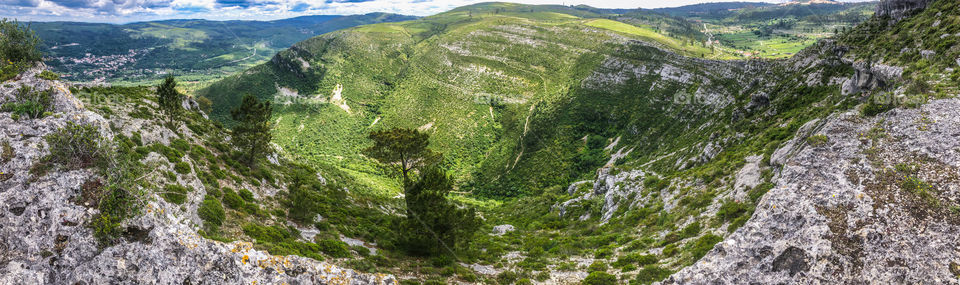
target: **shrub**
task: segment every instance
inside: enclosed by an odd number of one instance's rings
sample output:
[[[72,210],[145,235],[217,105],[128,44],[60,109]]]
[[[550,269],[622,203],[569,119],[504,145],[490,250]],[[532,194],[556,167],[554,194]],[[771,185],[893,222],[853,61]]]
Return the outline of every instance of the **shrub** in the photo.
[[[326,239],[317,241],[317,244],[322,252],[332,257],[337,258],[345,258],[351,256],[349,246],[344,242],[338,240]]]
[[[207,227],[211,229],[215,229],[222,225],[222,224],[225,219],[225,213],[223,208],[219,200],[212,196],[207,195],[197,211],[199,217],[204,220]]]
[[[270,226],[271,227],[248,224],[242,227],[244,233],[255,240],[259,243],[277,243],[295,238],[289,230],[278,225]]]
[[[191,172],[191,168],[189,164],[186,162],[181,161],[175,164],[174,169],[177,173],[183,174],[187,174]]]
[[[653,255],[642,255],[638,253],[632,253],[619,257],[612,265],[615,267],[623,269],[629,265],[633,265],[636,264],[641,266],[655,263],[658,261],[657,257]]]
[[[712,249],[716,243],[722,241],[721,237],[711,234],[706,234],[698,239],[690,245],[690,251],[692,256],[694,260],[698,260],[701,258]]]
[[[164,145],[162,144],[156,143],[151,146],[152,150],[166,157],[169,162],[174,163],[179,163],[184,155],[183,153],[173,148]]]
[[[500,273],[499,273],[496,278],[499,284],[511,284],[515,282],[519,278],[518,274],[512,271],[504,271]]]
[[[66,126],[44,137],[48,144],[50,152],[44,159],[44,161],[61,164],[69,169],[80,169],[99,164],[104,164],[109,156],[108,152],[110,148],[105,140],[101,135],[98,128],[92,125],[85,125],[69,122]]]
[[[214,197],[219,198],[222,196],[222,192],[219,189],[211,187],[207,187],[206,190],[207,194]]]
[[[605,262],[597,260],[598,261],[594,261],[588,268],[588,271],[592,272],[595,271],[605,271],[609,268]]]
[[[93,234],[100,244],[103,245],[111,244],[113,240],[120,236],[123,231],[120,225],[121,219],[118,218],[105,213],[102,213],[94,217],[93,216],[90,226],[93,230]]]
[[[267,216],[267,214],[263,212],[258,204],[250,202],[251,203],[245,203],[242,207],[241,211],[249,214],[263,217]]]
[[[671,257],[675,255],[678,251],[676,244],[670,244],[666,246],[665,246],[662,252],[662,255],[665,257]]]
[[[594,257],[598,259],[603,259],[609,257],[613,254],[613,250],[610,248],[605,247],[595,251]]]
[[[231,188],[223,188],[223,201],[228,207],[232,209],[239,210],[243,208],[244,202],[240,196]]]
[[[721,205],[716,215],[723,221],[727,221],[735,219],[749,211],[749,207],[745,204],[730,200]]]
[[[896,107],[893,103],[877,103],[880,99],[879,95],[875,95],[870,98],[861,110],[861,114],[864,116],[872,117]]]
[[[5,112],[11,112],[15,115],[14,119],[17,119],[25,117],[33,119],[41,118],[49,114],[50,106],[52,106],[51,97],[52,89],[40,92],[33,92],[30,87],[22,86],[18,90],[13,101],[3,104],[0,109]]]
[[[590,273],[582,282],[581,284],[590,285],[617,285],[617,280],[616,276],[607,273],[599,271],[595,271]]]
[[[15,20],[11,21],[4,19],[0,21],[0,60],[0,66],[29,63],[36,62],[42,60],[42,55],[37,48],[41,40],[28,26],[24,26]]]
[[[631,284],[637,283],[638,284],[649,284],[660,281],[670,276],[672,273],[670,270],[664,269],[656,265],[647,265],[642,268],[637,274],[635,279]]]
[[[144,166],[133,158],[132,152],[118,152],[109,159],[109,167],[101,169],[105,182],[100,188],[96,195],[87,198],[97,202],[98,214],[93,217],[89,226],[93,231],[95,237],[101,246],[107,246],[119,239],[123,232],[120,225],[125,218],[137,215],[142,207],[142,185],[138,185],[138,178],[142,176]]]
[[[680,239],[687,239],[685,238],[693,237],[699,234],[701,230],[701,227],[700,223],[695,221],[687,226],[681,231],[680,235]]]
[[[186,140],[182,139],[175,139],[170,142],[170,147],[171,147],[182,152],[186,152],[190,149],[190,145]]]
[[[367,248],[362,246],[357,245],[359,246],[351,246],[350,248],[356,252],[357,252],[358,255],[362,257],[366,257],[370,255],[371,251]]]
[[[163,171],[162,173],[164,174],[165,178],[171,182],[176,182],[178,179],[176,173],[169,171]]]
[[[829,141],[828,137],[822,134],[818,134],[816,135],[810,136],[806,139],[808,143],[812,146],[821,146],[825,144]]]
[[[189,191],[189,189],[185,187],[178,185],[170,184],[165,186],[162,196],[167,202],[175,204],[183,204],[186,200],[186,195]]]
[[[5,163],[11,160],[14,156],[14,150],[11,144],[8,140],[3,140],[0,144],[0,163]]]
[[[48,70],[44,70],[35,77],[37,77],[42,79],[51,80],[58,80],[60,79],[60,75],[56,73],[52,72]]]
[[[254,202],[255,200],[252,192],[246,189],[241,189],[238,194],[244,200],[250,202]]]

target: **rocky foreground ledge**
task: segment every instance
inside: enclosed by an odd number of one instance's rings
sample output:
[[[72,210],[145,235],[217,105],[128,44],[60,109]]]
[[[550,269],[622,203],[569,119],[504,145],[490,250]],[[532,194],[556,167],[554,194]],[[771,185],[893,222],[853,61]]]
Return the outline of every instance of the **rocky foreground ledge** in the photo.
[[[123,125],[86,110],[83,104],[71,95],[67,85],[61,82],[37,78],[42,66],[26,72],[17,80],[0,84],[0,104],[12,100],[20,86],[30,86],[34,90],[52,90],[53,113],[42,118],[13,120],[11,113],[0,112],[0,141],[7,140],[10,147],[0,161],[0,272],[0,284],[397,284],[393,275],[365,274],[337,267],[331,264],[297,256],[276,256],[253,248],[252,243],[239,241],[226,243],[205,239],[197,234],[195,218],[159,199],[152,192],[143,214],[126,223],[126,239],[108,248],[99,248],[92,231],[86,226],[97,210],[76,202],[83,186],[95,174],[89,170],[51,171],[36,178],[30,171],[31,167],[48,152],[44,136],[71,122],[99,125],[104,137],[113,138],[110,124]]]
[[[670,277],[664,284],[854,284],[867,282],[885,284],[960,284],[960,145],[960,99],[946,99],[932,102],[915,109],[896,109],[874,118],[864,118],[853,112],[835,115],[820,121],[809,122],[794,139],[774,154],[772,161],[783,163],[775,188],[765,195],[749,222],[719,244],[704,258]],[[814,136],[827,139],[807,139]]]

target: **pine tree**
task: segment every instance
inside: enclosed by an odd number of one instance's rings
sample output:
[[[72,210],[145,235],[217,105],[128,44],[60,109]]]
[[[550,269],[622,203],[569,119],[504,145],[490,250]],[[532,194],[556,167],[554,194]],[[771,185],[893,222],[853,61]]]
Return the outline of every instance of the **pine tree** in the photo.
[[[427,148],[429,141],[429,135],[412,129],[394,128],[395,129],[371,132],[368,137],[374,141],[374,145],[364,150],[364,154],[385,164],[393,166],[401,173],[404,183],[410,182],[410,172],[439,161],[439,155]]]
[[[158,100],[158,104],[160,108],[167,117],[168,120],[172,121],[179,114],[182,109],[182,103],[183,97],[176,89],[176,82],[173,76],[168,76],[157,88]]]
[[[246,155],[245,160],[246,164],[252,166],[258,156],[262,155],[268,148],[268,144],[272,139],[270,119],[272,112],[272,108],[269,101],[260,102],[256,97],[248,94],[243,97],[240,106],[231,110],[232,118],[238,122],[233,128],[232,143]]]
[[[435,164],[421,171],[420,179],[414,183],[408,183],[405,187],[405,198],[407,209],[407,219],[405,226],[407,237],[405,241],[407,250],[412,254],[421,255],[441,254],[455,249],[458,245],[463,246],[479,227],[480,223],[476,216],[475,210],[471,208],[459,208],[445,197],[453,188],[453,182],[444,170]]]

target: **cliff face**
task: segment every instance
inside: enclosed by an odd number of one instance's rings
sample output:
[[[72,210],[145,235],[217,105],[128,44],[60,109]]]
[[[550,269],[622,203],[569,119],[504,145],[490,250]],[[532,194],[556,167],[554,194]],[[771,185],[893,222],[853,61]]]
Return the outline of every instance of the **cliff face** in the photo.
[[[35,90],[49,90],[53,107],[48,115],[37,119],[21,117],[14,121],[12,113],[0,111],[0,142],[3,146],[0,162],[0,274],[0,284],[239,284],[243,283],[292,284],[299,282],[322,284],[395,284],[392,276],[360,273],[324,262],[297,256],[278,256],[253,248],[253,244],[244,241],[220,242],[201,237],[197,232],[202,222],[197,215],[197,207],[212,190],[205,187],[196,174],[201,168],[199,160],[184,155],[182,159],[198,171],[181,175],[172,182],[192,188],[180,205],[166,201],[159,192],[149,191],[144,198],[143,213],[123,222],[121,240],[103,249],[89,226],[98,211],[85,196],[101,177],[91,169],[69,170],[54,168],[46,172],[36,171],[36,166],[51,148],[43,138],[72,122],[96,126],[104,137],[110,139],[120,135],[130,136],[132,132],[142,133],[142,141],[147,144],[157,143],[167,145],[180,134],[192,142],[197,135],[185,127],[173,131],[154,119],[130,118],[130,111],[156,108],[155,103],[145,99],[137,105],[119,104],[86,106],[72,94],[68,86],[60,82],[37,78],[42,68],[36,68],[24,73],[19,80],[4,83],[0,88],[0,104],[12,101],[22,85]],[[164,156],[151,152],[140,161],[158,173],[173,171],[172,165]],[[276,189],[270,186],[234,185],[253,190],[259,198],[276,194]],[[148,174],[140,178],[154,185],[164,185],[163,179]],[[88,109],[112,107],[112,115],[107,118]]]
[[[928,4],[934,2],[934,0],[884,0],[879,3],[875,11],[875,15],[879,17],[888,16],[895,22],[900,20],[914,12],[926,8]]]

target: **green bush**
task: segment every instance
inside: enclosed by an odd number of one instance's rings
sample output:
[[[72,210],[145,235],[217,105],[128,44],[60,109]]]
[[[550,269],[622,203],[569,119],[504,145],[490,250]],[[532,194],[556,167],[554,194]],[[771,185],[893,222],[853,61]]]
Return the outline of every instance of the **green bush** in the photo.
[[[588,271],[592,272],[595,271],[606,271],[608,268],[607,264],[602,261],[598,260],[591,263],[592,264],[588,267]]]
[[[875,95],[870,98],[864,106],[861,111],[862,115],[865,116],[872,117],[896,107],[893,103],[881,103],[875,102],[880,100],[881,95]],[[886,96],[892,96],[891,94]]]
[[[206,189],[207,195],[209,195],[214,197],[219,198],[222,196],[222,192],[218,189],[217,188],[207,187]]]
[[[44,70],[35,77],[37,77],[42,79],[51,80],[58,80],[60,79],[60,75],[56,73],[52,72],[48,70]]]
[[[599,271],[595,271],[590,273],[582,282],[581,284],[590,285],[614,285],[618,284],[616,276],[603,272]]]
[[[191,168],[190,165],[186,162],[181,162],[183,161],[180,162],[175,164],[174,168],[177,173],[183,174],[187,174],[191,172]]]
[[[100,169],[104,179],[102,184],[94,196],[88,199],[97,202],[98,213],[92,218],[89,226],[93,231],[95,237],[101,246],[108,246],[120,238],[124,231],[120,226],[123,220],[137,215],[142,208],[143,193],[140,189],[145,186],[138,179],[144,172],[145,167],[133,158],[133,152],[128,151],[118,152],[109,158],[109,166]]]
[[[519,279],[519,278],[518,274],[512,271],[504,271],[500,273],[499,273],[496,278],[498,283],[501,284],[512,284]]]
[[[48,162],[60,164],[69,169],[80,169],[98,165],[102,166],[106,163],[109,156],[110,147],[103,137],[102,137],[98,128],[92,125],[77,124],[69,121],[66,126],[44,137],[49,147],[50,154],[43,159]]]
[[[821,146],[827,143],[829,140],[827,136],[822,134],[816,134],[818,135],[814,135],[810,136],[806,139],[808,143],[812,146]]]
[[[52,101],[51,97],[52,89],[40,92],[33,92],[30,87],[25,86],[21,86],[18,90],[12,102],[5,103],[0,107],[0,111],[11,112],[15,115],[15,120],[26,117],[32,119],[41,118],[49,114],[50,108],[52,105]]]
[[[661,281],[666,278],[670,276],[673,272],[667,269],[663,269],[656,265],[647,265],[642,268],[637,274],[634,280],[631,284],[650,284]]]
[[[371,251],[367,248],[362,246],[357,245],[359,246],[351,246],[350,248],[356,252],[357,252],[358,255],[362,257],[366,257],[370,255]]]
[[[10,21],[3,18],[0,22],[0,81],[4,81],[15,76],[30,66],[35,62],[42,61],[42,55],[37,48],[42,40],[27,26],[23,26],[17,20]]]
[[[738,202],[730,200],[728,200],[720,207],[716,215],[721,221],[729,221],[735,219],[740,216],[747,213],[749,210],[749,206],[743,203]]]
[[[684,239],[688,238],[693,237],[699,234],[701,230],[701,226],[699,222],[695,221],[687,226],[681,231],[680,235],[680,239]]]
[[[691,248],[689,250],[694,260],[698,260],[710,251],[714,247],[716,243],[722,241],[721,237],[711,234],[706,234],[698,239],[689,246]]]
[[[189,191],[189,189],[185,187],[179,185],[173,184],[169,184],[164,187],[163,191],[162,196],[167,202],[175,204],[183,204],[186,200],[186,195]]]
[[[223,197],[223,201],[228,207],[232,209],[239,210],[243,208],[244,202],[240,196],[232,189],[228,188],[224,188],[223,191],[224,192]]]
[[[179,163],[184,155],[184,153],[180,151],[170,147],[164,145],[162,144],[156,143],[151,146],[153,152],[157,152],[162,155],[166,157],[169,162],[174,163]]]
[[[225,213],[223,208],[219,200],[212,196],[207,195],[202,203],[199,207],[197,211],[199,217],[204,220],[205,224],[211,229],[215,229],[222,225],[222,224],[225,219]]]
[[[170,147],[171,147],[182,152],[186,152],[190,149],[190,145],[186,140],[182,139],[175,139],[170,142]]]
[[[14,156],[14,150],[11,144],[8,140],[4,139],[0,145],[0,163],[5,163],[11,160]]]
[[[301,234],[294,228],[285,228],[279,225],[269,226],[262,226],[254,224],[247,224],[242,227],[245,234],[256,240],[257,244],[266,248],[269,253],[276,255],[298,255],[320,260],[324,260],[323,256],[318,253],[321,251],[321,246],[317,244],[300,242],[295,239]]]
[[[642,255],[638,253],[632,253],[619,257],[612,265],[612,266],[623,269],[625,267],[629,265],[639,265],[641,266],[658,262],[658,258],[653,255]]]
[[[244,200],[250,202],[255,202],[255,200],[252,192],[246,189],[240,189],[238,195]]]
[[[345,258],[351,256],[349,246],[344,242],[338,240],[326,239],[317,241],[317,244],[322,252],[332,257],[337,258]]]

